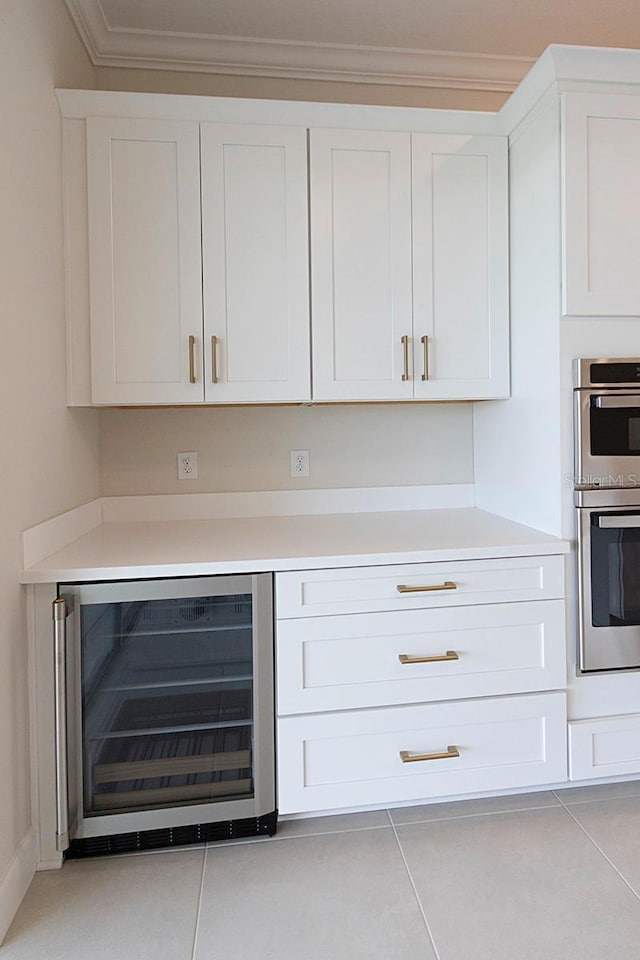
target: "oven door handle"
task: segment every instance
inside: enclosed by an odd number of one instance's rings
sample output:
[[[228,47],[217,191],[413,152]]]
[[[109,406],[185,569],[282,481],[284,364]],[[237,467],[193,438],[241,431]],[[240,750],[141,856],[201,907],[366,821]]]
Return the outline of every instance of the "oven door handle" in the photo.
[[[602,409],[640,408],[640,394],[626,394],[615,396],[603,396],[599,395],[593,398],[595,406]]]
[[[619,515],[615,516],[601,515],[597,517],[597,524],[599,528],[606,528],[610,529],[621,528],[640,528],[640,514],[635,514],[631,515]]]

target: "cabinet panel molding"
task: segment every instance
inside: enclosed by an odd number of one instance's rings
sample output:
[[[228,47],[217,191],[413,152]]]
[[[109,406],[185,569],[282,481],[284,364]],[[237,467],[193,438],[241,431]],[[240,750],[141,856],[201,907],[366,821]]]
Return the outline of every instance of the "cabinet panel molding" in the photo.
[[[201,128],[204,321],[205,341],[205,399],[209,402],[251,402],[306,401],[310,399],[307,183],[306,131],[302,128],[236,124],[203,124]]]
[[[203,401],[199,162],[199,125],[186,122],[89,117],[87,121],[87,161],[92,378],[92,399],[95,404],[122,403],[185,403]]]
[[[540,602],[492,604],[481,606],[311,618],[304,620],[280,620],[277,624],[277,663],[278,711],[280,715],[507,694],[562,688],[566,685],[564,604],[561,599]]]
[[[633,95],[571,93],[564,95],[562,105],[563,207],[563,314],[571,316],[640,316],[640,221],[635,200],[640,193],[640,99]]]
[[[322,570],[281,572],[276,575],[276,606],[278,619],[429,608],[562,598],[564,594],[564,556],[557,555],[478,560],[465,560],[360,568],[356,567]],[[427,589],[404,592],[397,590],[400,585]],[[455,589],[446,589],[447,582],[455,584]]]
[[[377,400],[410,399],[412,395],[410,343],[412,328],[411,271],[410,136],[405,133],[314,129],[310,131],[310,159],[311,273],[313,341],[313,393],[316,400]]]
[[[278,805],[281,813],[347,808],[353,806],[417,800],[564,781],[566,777],[566,694],[555,692],[534,695],[366,710],[279,718],[277,726],[279,766],[278,779]],[[434,755],[434,759],[421,762],[402,762],[401,750],[413,755]]]
[[[571,780],[593,779],[635,774],[640,774],[640,714],[634,714],[581,720],[569,723],[569,775]]]
[[[429,339],[415,375],[414,397],[447,399],[509,396],[508,364],[509,349],[507,147],[503,138],[412,134],[413,265],[414,331],[416,350],[426,335]]]

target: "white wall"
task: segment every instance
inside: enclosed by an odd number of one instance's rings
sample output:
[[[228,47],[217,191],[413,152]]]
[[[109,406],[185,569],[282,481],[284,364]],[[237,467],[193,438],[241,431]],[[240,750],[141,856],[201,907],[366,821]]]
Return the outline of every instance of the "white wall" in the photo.
[[[560,408],[558,319],[560,312],[560,170],[559,103],[555,96],[509,148],[510,180],[510,303],[512,399],[506,401],[475,405],[474,426],[476,497],[478,506],[557,536],[562,536],[561,502],[566,483],[562,473]]]
[[[0,294],[2,329],[0,357],[0,603],[0,894],[5,890],[17,850],[30,828],[29,742],[26,675],[27,657],[24,599],[19,583],[19,534],[22,529],[94,497],[98,492],[97,420],[94,411],[68,411],[65,405],[64,279],[62,241],[61,156],[60,118],[53,86],[91,86],[94,73],[61,0],[2,0],[0,7],[0,114],[2,121],[0,156]],[[0,901],[0,939],[4,910]]]
[[[192,409],[106,410],[101,413],[101,488],[103,495],[111,495],[321,488],[473,482],[471,404],[382,404],[308,407],[257,407]],[[176,452],[197,450],[199,479],[191,481],[177,481]],[[289,450],[310,449],[311,474],[308,480],[290,479]]]

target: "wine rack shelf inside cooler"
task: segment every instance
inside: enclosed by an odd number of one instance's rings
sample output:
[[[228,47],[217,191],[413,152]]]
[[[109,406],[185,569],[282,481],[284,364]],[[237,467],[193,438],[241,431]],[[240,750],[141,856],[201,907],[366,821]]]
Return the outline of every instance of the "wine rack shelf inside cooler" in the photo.
[[[128,810],[253,796],[253,684],[251,596],[236,596],[184,598],[88,605],[83,608],[83,741],[85,814],[91,816]]]

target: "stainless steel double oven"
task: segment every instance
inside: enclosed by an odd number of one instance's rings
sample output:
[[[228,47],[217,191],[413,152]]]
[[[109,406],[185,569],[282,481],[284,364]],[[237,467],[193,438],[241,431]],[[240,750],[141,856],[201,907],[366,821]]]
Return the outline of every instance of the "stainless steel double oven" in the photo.
[[[582,672],[640,669],[640,358],[599,359],[576,360],[574,397],[575,453],[575,503],[577,510],[579,569],[579,668]]]

